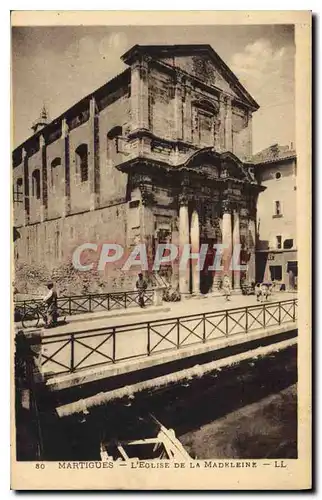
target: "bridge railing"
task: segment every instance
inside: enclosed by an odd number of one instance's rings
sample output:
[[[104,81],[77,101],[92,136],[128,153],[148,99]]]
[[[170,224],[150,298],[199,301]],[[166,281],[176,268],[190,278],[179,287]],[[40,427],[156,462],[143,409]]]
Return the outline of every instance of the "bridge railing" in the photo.
[[[138,291],[122,291],[120,292],[105,293],[82,295],[77,295],[62,297],[58,297],[58,307],[61,315],[68,316],[106,310],[108,311],[127,308],[139,305],[139,295]],[[20,321],[27,310],[31,308],[36,304],[42,303],[42,299],[33,299],[29,300],[18,301],[14,302],[15,321]],[[155,291],[152,289],[145,291],[144,296],[145,305],[152,305]]]
[[[41,370],[45,376],[64,373],[72,373],[79,370],[105,364],[110,364],[138,357],[150,356],[164,351],[183,348],[190,345],[206,343],[218,339],[253,332],[260,329],[275,327],[286,323],[295,324],[297,320],[297,313],[298,303],[296,298],[277,302],[258,304],[250,306],[198,314],[193,314],[177,317],[103,328],[93,331],[84,330],[72,333],[50,335],[41,339],[41,349],[42,355],[40,360]]]

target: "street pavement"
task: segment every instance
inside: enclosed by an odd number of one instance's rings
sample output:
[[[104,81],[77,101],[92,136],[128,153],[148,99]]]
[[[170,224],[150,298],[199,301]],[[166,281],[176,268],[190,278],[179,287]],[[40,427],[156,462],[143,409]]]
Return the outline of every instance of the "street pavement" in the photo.
[[[203,313],[231,309],[259,304],[254,295],[247,296],[241,295],[232,295],[230,301],[226,301],[224,297],[218,296],[211,297],[207,296],[190,297],[179,302],[169,303],[164,302],[162,306],[159,306],[161,312],[158,312],[158,307],[146,307],[139,313],[138,308],[123,309],[123,313],[116,316],[110,316],[101,312],[97,313],[82,314],[83,320],[79,321],[76,315],[67,319],[67,324],[59,326],[52,330],[47,330],[46,335],[71,332],[78,332],[84,330],[93,330],[107,327],[132,324],[166,318],[172,318],[186,315]],[[296,293],[284,292],[276,292],[270,298],[267,303],[292,299],[297,297]]]

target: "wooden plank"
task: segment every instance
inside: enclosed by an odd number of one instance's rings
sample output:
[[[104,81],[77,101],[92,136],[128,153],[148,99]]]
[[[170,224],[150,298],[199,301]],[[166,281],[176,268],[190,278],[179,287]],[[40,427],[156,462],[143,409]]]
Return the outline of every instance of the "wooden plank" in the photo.
[[[117,448],[122,456],[124,460],[129,460],[129,458],[121,444],[119,444],[118,443]]]

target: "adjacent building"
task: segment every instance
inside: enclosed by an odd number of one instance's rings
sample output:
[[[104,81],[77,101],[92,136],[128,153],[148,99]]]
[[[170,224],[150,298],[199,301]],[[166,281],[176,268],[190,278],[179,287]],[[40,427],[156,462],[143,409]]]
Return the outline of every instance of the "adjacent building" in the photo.
[[[260,192],[260,239],[267,240],[267,248],[263,247],[263,252],[269,255],[269,237],[265,232],[265,216],[261,208],[268,201],[263,191],[270,181],[266,163],[249,164],[252,153],[252,115],[260,107],[210,45],[180,45],[148,46],[136,45],[121,57],[128,68],[50,122],[45,109],[37,122],[33,124],[33,135],[13,151],[14,243],[17,290],[26,292],[36,288],[51,276],[60,284],[62,292],[74,293],[118,289],[133,289],[133,274],[106,266],[105,272],[76,272],[71,263],[74,248],[85,242],[118,243],[129,251],[139,242],[146,244],[151,262],[158,242],[173,242],[181,247],[188,242],[196,252],[201,243],[223,243],[229,248],[223,260],[227,263],[235,245],[242,244],[244,263],[248,264],[247,280],[255,281],[256,207]],[[216,288],[219,276],[198,271],[193,263],[181,272],[176,261],[162,271],[168,281],[179,288],[182,294],[208,292]],[[281,236],[281,250],[292,250],[284,247],[289,244],[293,234],[291,227],[289,236],[280,230],[274,237]],[[286,167],[281,168],[281,180],[271,180],[282,186],[293,162],[290,158]],[[226,266],[236,290],[240,289],[241,273],[229,271]],[[285,221],[286,201],[280,196],[275,200],[285,205],[274,214],[279,216],[281,209]],[[280,168],[278,164],[270,164],[270,168]],[[288,254],[292,263],[295,252]]]
[[[258,281],[275,281],[284,289],[295,290],[297,286],[298,267],[297,263],[296,203],[296,153],[293,146],[281,146],[275,144],[255,155],[253,159],[256,176],[260,184],[267,188],[258,196],[257,215],[257,240],[256,263],[256,273]]]

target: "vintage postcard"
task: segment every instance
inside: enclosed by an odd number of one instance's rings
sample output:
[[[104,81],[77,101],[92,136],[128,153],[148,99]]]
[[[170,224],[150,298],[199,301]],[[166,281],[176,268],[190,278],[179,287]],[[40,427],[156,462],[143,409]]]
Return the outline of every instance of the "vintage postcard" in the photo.
[[[12,12],[12,301],[11,484],[13,489],[184,490],[294,490],[311,488],[311,100],[311,13],[304,11],[166,12],[17,12]]]

